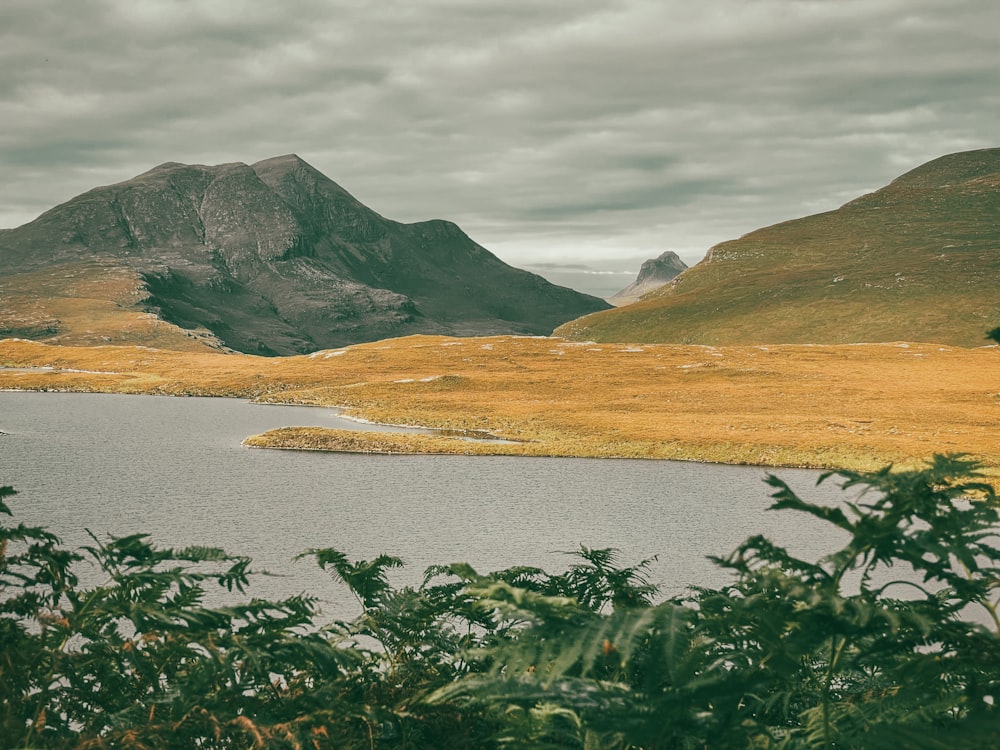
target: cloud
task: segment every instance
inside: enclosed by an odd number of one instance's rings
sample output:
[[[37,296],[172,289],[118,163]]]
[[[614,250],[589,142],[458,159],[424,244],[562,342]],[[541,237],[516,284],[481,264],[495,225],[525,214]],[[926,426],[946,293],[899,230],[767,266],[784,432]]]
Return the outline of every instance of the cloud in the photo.
[[[196,163],[248,162],[295,151],[381,214],[407,222],[440,216],[458,222],[474,239],[516,265],[546,257],[555,263],[634,263],[670,248],[694,264],[710,245],[767,224],[834,207],[934,157],[960,150],[997,145],[1000,53],[993,37],[1000,26],[1000,6],[990,0],[721,0],[703,4],[674,0],[557,0],[550,2],[469,3],[458,0],[387,0],[373,5],[344,0],[292,0],[279,4],[257,0],[5,0],[0,18],[0,227],[17,225],[93,186],[124,180],[166,160]]]

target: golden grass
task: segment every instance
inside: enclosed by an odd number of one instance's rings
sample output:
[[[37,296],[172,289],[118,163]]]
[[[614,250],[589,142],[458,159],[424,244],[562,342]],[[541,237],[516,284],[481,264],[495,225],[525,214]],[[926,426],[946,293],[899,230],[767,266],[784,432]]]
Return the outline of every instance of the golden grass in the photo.
[[[398,454],[432,454],[487,455],[495,454],[490,444],[475,442],[457,437],[441,437],[432,435],[385,432],[356,431],[311,427],[286,427],[249,437],[243,442],[246,446],[255,447],[361,453]]]
[[[0,366],[56,368],[45,372],[0,371],[0,388],[103,391],[252,397],[263,401],[340,406],[353,415],[377,422],[484,431],[517,443],[472,443],[451,438],[340,431],[286,430],[255,437],[247,444],[318,449],[675,459],[781,466],[869,469],[888,464],[915,466],[936,452],[968,452],[984,462],[992,476],[1000,476],[1000,351],[995,346],[971,349],[924,344],[707,346],[598,344],[513,336],[461,339],[431,336],[413,336],[295,357],[267,358],[236,354],[178,352],[137,347],[59,347],[18,340],[0,341]]]
[[[86,260],[52,266],[36,271],[6,275],[0,279],[0,330],[53,344],[90,346],[103,344],[152,346],[181,351],[207,351],[222,349],[221,342],[206,329],[186,330],[166,322],[142,308],[148,292],[139,274],[133,269],[107,261]]]

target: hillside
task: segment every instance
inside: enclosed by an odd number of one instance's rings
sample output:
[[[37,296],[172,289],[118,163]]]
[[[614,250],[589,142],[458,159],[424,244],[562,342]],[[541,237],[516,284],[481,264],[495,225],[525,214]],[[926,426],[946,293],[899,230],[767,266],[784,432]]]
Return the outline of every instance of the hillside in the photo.
[[[974,346],[986,344],[984,333],[1000,324],[1000,148],[943,156],[905,174],[887,186],[831,211],[767,227],[711,248],[705,259],[635,305],[587,316],[557,328],[556,335],[578,340],[716,344],[835,343],[905,341]]]
[[[50,210],[25,226],[0,233],[0,333],[60,343],[138,343],[175,348],[217,347],[264,354],[290,354],[414,333],[469,335],[513,333],[547,334],[560,323],[609,306],[603,301],[548,282],[534,274],[508,266],[463,233],[454,223],[438,220],[403,225],[380,216],[298,157],[290,154],[249,165],[238,163],[210,166],[166,163],[127,181],[88,192]]]

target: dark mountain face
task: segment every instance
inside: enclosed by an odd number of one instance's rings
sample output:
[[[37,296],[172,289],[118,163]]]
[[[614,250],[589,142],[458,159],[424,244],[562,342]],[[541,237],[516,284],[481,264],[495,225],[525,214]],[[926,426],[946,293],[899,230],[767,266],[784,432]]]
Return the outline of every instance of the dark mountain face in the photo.
[[[688,267],[674,251],[666,251],[659,256],[645,261],[641,266],[636,280],[608,299],[614,306],[624,306],[634,302],[644,295],[662,286],[673,279]]]
[[[588,340],[706,344],[839,343],[910,341],[972,346],[986,345],[985,332],[1000,324],[1000,147],[954,154],[933,160],[905,174],[879,190],[851,201],[837,210],[780,223],[712,247],[704,260],[633,305],[584,317],[558,328],[557,335]]]
[[[94,264],[127,268],[135,273],[146,293],[142,307],[185,329],[207,329],[233,350],[268,354],[289,354],[416,333],[483,335],[508,333],[547,334],[564,321],[608,307],[602,300],[551,284],[540,277],[507,265],[466,236],[455,224],[443,221],[402,224],[383,218],[296,156],[288,155],[249,165],[239,163],[212,167],[166,163],[127,182],[95,189],[50,210],[28,225],[0,232],[0,272],[34,278],[46,268]]]

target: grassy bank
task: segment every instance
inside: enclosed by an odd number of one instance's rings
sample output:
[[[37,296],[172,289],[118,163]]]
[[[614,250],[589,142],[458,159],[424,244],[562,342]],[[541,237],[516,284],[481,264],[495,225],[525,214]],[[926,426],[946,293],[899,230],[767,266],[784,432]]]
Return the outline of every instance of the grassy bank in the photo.
[[[790,345],[724,347],[574,343],[555,338],[499,337],[463,339],[415,336],[294,357],[266,358],[235,354],[181,352],[131,347],[58,347],[17,340],[0,341],[0,366],[51,368],[29,372],[0,371],[0,388],[247,397],[263,401],[344,407],[348,414],[373,421],[463,430],[482,430],[515,443],[471,443],[453,438],[289,429],[252,438],[251,445],[315,449],[677,459],[766,465],[869,469],[889,463],[912,466],[936,452],[965,451],[981,459],[1000,477],[1000,350],[994,347],[968,349],[927,344]]]

